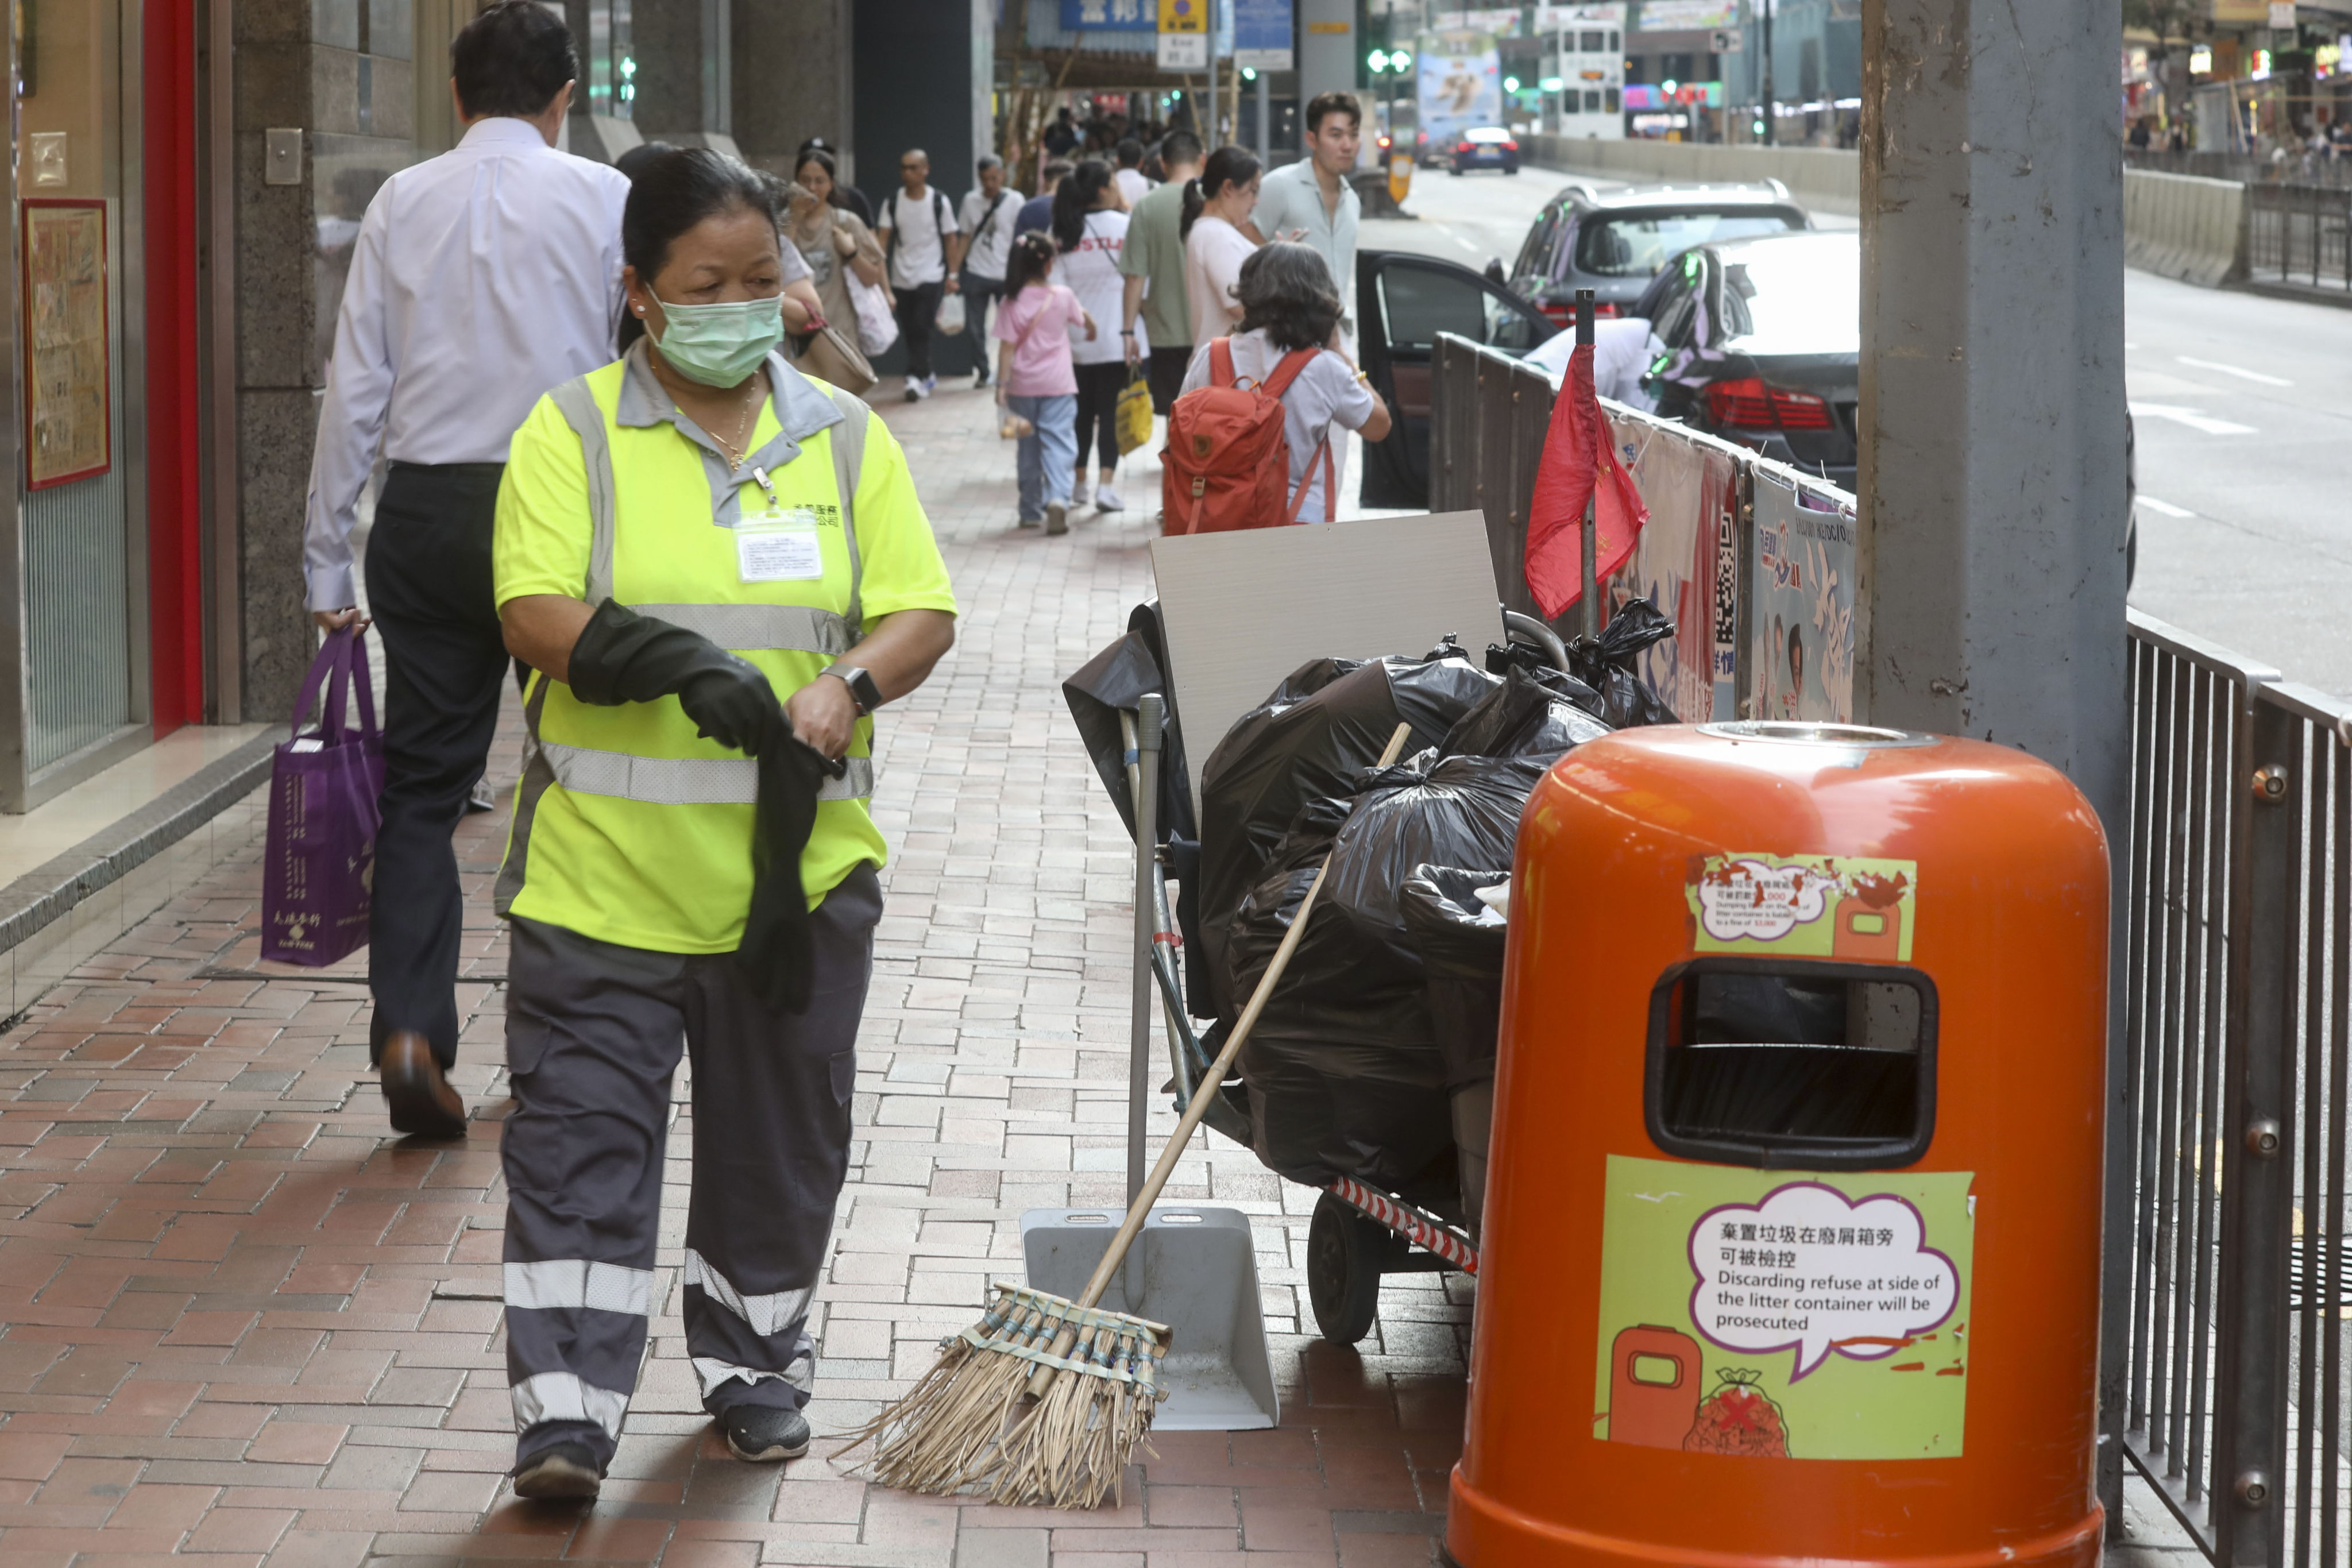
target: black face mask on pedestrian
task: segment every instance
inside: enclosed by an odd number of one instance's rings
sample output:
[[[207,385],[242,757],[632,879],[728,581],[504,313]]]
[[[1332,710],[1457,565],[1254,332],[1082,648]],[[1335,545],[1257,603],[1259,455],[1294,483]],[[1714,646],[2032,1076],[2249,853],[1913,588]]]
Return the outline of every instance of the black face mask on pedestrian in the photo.
[[[765,1002],[797,1015],[807,1007],[813,982],[808,911],[799,861],[810,836],[824,777],[843,777],[846,763],[824,756],[797,739],[767,677],[751,664],[684,627],[637,613],[609,599],[597,607],[569,656],[569,684],[575,698],[591,705],[615,706],[675,695],[701,736],[757,759],[760,783],[752,853],[755,884],[736,959]]]

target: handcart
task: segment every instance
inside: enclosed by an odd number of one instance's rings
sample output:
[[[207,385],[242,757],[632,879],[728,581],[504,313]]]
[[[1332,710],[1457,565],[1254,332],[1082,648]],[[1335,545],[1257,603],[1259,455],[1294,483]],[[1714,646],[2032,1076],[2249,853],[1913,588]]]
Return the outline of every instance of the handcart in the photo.
[[[1170,1077],[1161,1089],[1176,1108],[1188,1102],[1222,1044],[1221,1024],[1198,1031],[1187,1001],[1183,962],[1188,934],[1168,886],[1173,860],[1186,854],[1197,865],[1198,847],[1180,841],[1159,809],[1163,782],[1184,779],[1182,743],[1163,692],[1141,694],[1118,713],[1131,830],[1137,845],[1135,972],[1130,1108],[1136,1150],[1149,1096],[1151,994],[1155,987],[1167,1037]],[[1347,1176],[1326,1184],[1311,1216],[1306,1267],[1310,1308],[1320,1334],[1334,1343],[1351,1346],[1365,1338],[1375,1318],[1381,1278],[1391,1274],[1454,1271],[1476,1275],[1479,1257],[1474,1225],[1455,1195],[1434,1192],[1398,1193]],[[1235,1075],[1221,1085],[1203,1124],[1245,1147],[1251,1146],[1248,1087]],[[1546,662],[1566,670],[1568,651],[1551,629],[1531,617],[1502,611],[1506,637],[1537,649]],[[1155,605],[1144,605],[1129,625],[1160,656]],[[1141,1173],[1130,1172],[1130,1189],[1139,1184]]]

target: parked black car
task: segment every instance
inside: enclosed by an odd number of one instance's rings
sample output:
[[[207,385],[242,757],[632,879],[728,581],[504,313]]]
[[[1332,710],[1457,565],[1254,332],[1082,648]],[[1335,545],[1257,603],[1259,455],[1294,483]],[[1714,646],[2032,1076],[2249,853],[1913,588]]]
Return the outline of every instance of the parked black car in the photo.
[[[1508,285],[1559,326],[1569,326],[1574,292],[1582,287],[1595,289],[1597,312],[1603,317],[1626,313],[1662,267],[1690,246],[1811,227],[1811,217],[1777,180],[1753,184],[1641,184],[1602,191],[1578,182],[1565,186],[1540,212],[1508,277]]]
[[[1729,439],[1850,489],[1855,481],[1860,321],[1859,233],[1814,231],[1696,247],[1659,275],[1631,313],[1647,317],[1664,351],[1643,384],[1658,397],[1655,413]]]
[[[1517,356],[1556,334],[1559,329],[1512,291],[1456,263],[1417,254],[1361,250],[1358,252],[1359,362],[1392,412],[1392,428],[1387,439],[1365,447],[1361,500],[1368,507],[1420,508],[1428,505],[1431,399],[1434,342],[1439,331],[1452,332]]]

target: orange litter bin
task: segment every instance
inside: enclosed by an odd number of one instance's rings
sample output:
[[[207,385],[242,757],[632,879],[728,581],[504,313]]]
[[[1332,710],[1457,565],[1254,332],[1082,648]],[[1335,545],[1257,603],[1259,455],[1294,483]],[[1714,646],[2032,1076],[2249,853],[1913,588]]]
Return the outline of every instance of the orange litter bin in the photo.
[[[2104,834],[2088,803],[2051,766],[1992,744],[1847,726],[1745,723],[1627,731],[1582,746],[1557,764],[1528,802],[1517,853],[1465,1448],[1453,1477],[1446,1552],[1462,1568],[1714,1568],[1877,1563],[1958,1568],[2095,1564],[2104,1516],[2093,1495],[2108,878]]]

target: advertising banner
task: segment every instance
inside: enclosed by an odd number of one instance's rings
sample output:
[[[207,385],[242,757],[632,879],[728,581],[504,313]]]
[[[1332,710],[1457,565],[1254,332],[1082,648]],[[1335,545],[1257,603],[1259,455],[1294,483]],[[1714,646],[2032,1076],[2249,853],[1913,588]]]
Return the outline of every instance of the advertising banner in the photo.
[[[1517,7],[1446,11],[1438,13],[1432,23],[1438,32],[1485,32],[1499,38],[1518,36],[1521,11]]]
[[[1856,573],[1855,520],[1852,510],[1759,468],[1754,474],[1754,556],[1750,567],[1752,653],[1749,716],[1754,719],[1849,722],[1853,713],[1853,612]]]
[[[1642,0],[1635,30],[1648,32],[1706,29],[1737,26],[1739,20],[1738,0]]]
[[[1962,1456],[1970,1354],[1969,1308],[1976,1211],[1971,1172],[1792,1173],[1610,1155],[1607,1167],[1593,1421],[1596,1439],[1756,1461],[1944,1459]]]
[[[1234,62],[1237,67],[1263,70],[1290,70],[1293,67],[1293,8],[1291,0],[1230,0]]]
[[[1449,147],[1465,130],[1501,122],[1500,60],[1494,34],[1465,31],[1425,35],[1415,61],[1418,90],[1419,127],[1431,148]]]
[[[1645,649],[1638,670],[1644,682],[1685,723],[1735,718],[1738,468],[1729,455],[1694,444],[1651,422],[1612,420],[1612,437],[1650,513],[1633,556],[1609,579],[1607,602],[1611,615],[1633,598],[1647,598],[1675,625],[1675,635]]]

